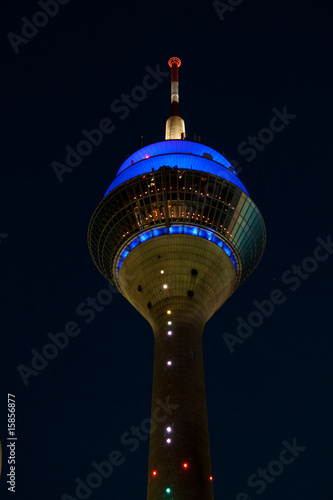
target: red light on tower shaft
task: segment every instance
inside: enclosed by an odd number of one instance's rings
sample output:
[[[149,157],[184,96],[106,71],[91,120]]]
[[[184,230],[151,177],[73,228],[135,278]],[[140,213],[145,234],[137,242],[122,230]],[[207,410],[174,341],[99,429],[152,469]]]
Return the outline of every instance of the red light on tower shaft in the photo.
[[[153,469],[152,474],[154,477],[157,476],[157,472],[158,471],[154,470]]]
[[[183,468],[186,469],[188,468],[188,463],[184,462],[186,463],[183,463]]]
[[[176,64],[178,69],[179,66],[180,68],[181,62],[181,60],[177,57],[173,57],[169,59],[168,64],[172,69],[173,64]]]

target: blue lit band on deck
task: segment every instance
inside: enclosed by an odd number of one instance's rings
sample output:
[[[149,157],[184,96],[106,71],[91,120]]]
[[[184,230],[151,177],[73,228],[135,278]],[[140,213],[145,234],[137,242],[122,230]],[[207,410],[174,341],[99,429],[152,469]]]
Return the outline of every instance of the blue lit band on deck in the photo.
[[[127,158],[118,171],[115,179],[111,184],[105,194],[106,197],[110,192],[121,184],[136,176],[158,170],[162,166],[167,166],[180,169],[197,170],[218,176],[234,184],[248,194],[248,192],[243,184],[238,178],[232,165],[224,156],[213,149],[200,143],[180,140],[170,140],[151,144],[140,149]]]
[[[237,261],[234,253],[230,247],[217,233],[208,229],[204,229],[197,226],[189,225],[176,225],[171,225],[169,228],[163,227],[145,231],[141,233],[136,237],[131,240],[121,252],[117,265],[118,274],[124,260],[132,250],[140,244],[152,238],[156,238],[156,237],[174,234],[184,234],[196,236],[207,240],[219,246],[230,258],[237,272]]]

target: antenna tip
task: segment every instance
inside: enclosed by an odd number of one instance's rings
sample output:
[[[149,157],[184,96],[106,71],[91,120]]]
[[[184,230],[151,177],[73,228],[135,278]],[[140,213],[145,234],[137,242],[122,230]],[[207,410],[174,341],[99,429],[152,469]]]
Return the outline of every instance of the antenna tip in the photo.
[[[169,59],[168,64],[171,68],[172,66],[172,64],[175,63],[177,64],[177,67],[180,67],[181,64],[181,60],[177,57],[173,57]]]

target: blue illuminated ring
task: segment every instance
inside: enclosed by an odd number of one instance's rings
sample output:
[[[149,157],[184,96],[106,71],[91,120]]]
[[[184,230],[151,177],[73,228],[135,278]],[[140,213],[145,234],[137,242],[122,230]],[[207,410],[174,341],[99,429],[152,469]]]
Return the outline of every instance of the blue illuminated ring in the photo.
[[[148,229],[142,232],[131,240],[121,252],[117,266],[117,274],[119,277],[119,271],[124,260],[133,249],[140,244],[150,239],[169,234],[186,234],[200,237],[208,240],[220,247],[230,258],[235,268],[237,275],[238,268],[236,256],[231,248],[215,231],[197,226],[180,224],[174,224],[169,227],[169,231],[165,226],[152,229]]]

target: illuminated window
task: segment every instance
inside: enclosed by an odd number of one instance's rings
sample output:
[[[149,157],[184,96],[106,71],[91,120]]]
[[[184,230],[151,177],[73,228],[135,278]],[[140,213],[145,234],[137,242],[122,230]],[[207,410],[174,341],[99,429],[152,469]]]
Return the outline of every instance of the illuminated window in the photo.
[[[173,332],[170,330],[166,333],[170,336],[171,336]]]
[[[171,325],[173,323],[170,321],[168,321],[168,325]]]
[[[167,310],[167,314],[170,315],[171,314],[171,310]]]
[[[161,274],[165,274],[163,273],[166,271],[162,270],[160,272]]]
[[[169,425],[166,429],[166,430],[169,434],[172,430],[172,429]]]
[[[168,288],[168,285],[167,284],[163,284],[163,288],[166,289]]]
[[[170,361],[167,361],[167,365],[170,366],[172,365],[172,361],[168,360]]]
[[[169,438],[165,440],[167,441],[166,442],[169,444],[171,443],[171,439]]]

